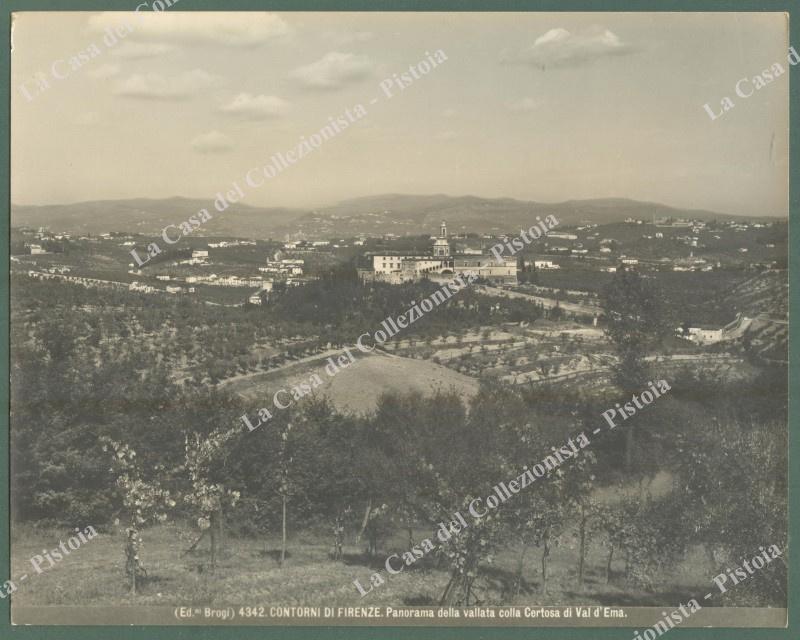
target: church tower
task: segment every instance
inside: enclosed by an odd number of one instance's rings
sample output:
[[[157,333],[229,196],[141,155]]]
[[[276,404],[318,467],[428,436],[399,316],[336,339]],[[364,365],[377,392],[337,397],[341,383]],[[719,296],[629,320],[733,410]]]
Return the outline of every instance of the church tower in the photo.
[[[446,222],[442,220],[439,237],[435,241],[433,247],[433,253],[434,257],[450,257],[450,247],[447,238]]]

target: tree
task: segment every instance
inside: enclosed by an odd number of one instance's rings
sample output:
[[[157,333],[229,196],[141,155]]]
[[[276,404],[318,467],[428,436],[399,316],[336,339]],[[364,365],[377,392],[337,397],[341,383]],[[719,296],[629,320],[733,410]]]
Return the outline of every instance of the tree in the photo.
[[[486,602],[477,598],[476,581],[479,575],[481,563],[491,563],[503,526],[502,519],[498,514],[491,511],[481,517],[475,518],[467,529],[460,529],[460,525],[457,521],[446,522],[445,529],[450,535],[446,541],[440,544],[441,553],[450,563],[450,578],[439,600],[439,606],[449,605],[465,607]],[[460,507],[460,513],[467,513],[472,497],[467,495]]]
[[[626,550],[630,545],[635,544],[635,539],[631,525],[638,511],[638,500],[623,495],[620,486],[620,501],[613,503],[596,505],[595,512],[594,530],[605,534],[604,542],[608,549],[605,571],[605,583],[610,585],[612,576],[612,564],[616,550]],[[626,576],[629,572],[627,566]]]
[[[539,284],[539,271],[536,266],[535,260],[531,260],[530,265],[530,272],[528,276],[528,282],[532,284]]]
[[[192,547],[196,546],[207,533],[210,538],[210,563],[212,571],[216,568],[217,548],[222,539],[224,527],[224,507],[235,507],[240,497],[240,492],[226,489],[223,483],[213,481],[215,466],[224,456],[229,443],[238,433],[236,429],[214,430],[206,436],[194,432],[185,436],[185,468],[189,475],[190,491],[184,496],[185,502],[196,508],[198,515],[197,524],[202,533]]]
[[[278,493],[281,499],[282,512],[281,521],[281,550],[279,563],[281,567],[284,565],[286,555],[287,539],[287,507],[288,499],[294,491],[292,479],[290,474],[294,458],[289,448],[289,440],[292,429],[292,423],[288,422],[285,428],[280,435],[279,456],[280,464],[278,470]]]
[[[494,419],[499,415],[494,409],[500,402],[491,401],[492,409],[486,412],[479,403],[469,413],[456,392],[435,392],[433,396],[388,394],[381,397],[365,441],[365,460],[361,465],[370,479],[378,472],[370,487],[368,533],[378,537],[386,524],[405,525],[412,541],[412,519],[423,527],[438,528],[439,523],[449,521],[457,510],[466,513],[470,502],[464,495],[480,496],[489,495],[502,462],[502,446],[498,442]],[[436,544],[438,558],[448,563],[450,579],[440,598],[443,603],[473,603],[479,600],[476,582],[483,563],[489,560],[497,544],[502,522],[492,515]],[[494,397],[496,391],[484,390],[482,395],[488,400]],[[437,540],[436,534],[428,534],[424,539]],[[378,547],[376,538],[370,548]]]
[[[666,335],[669,326],[659,293],[644,280],[640,273],[624,266],[619,267],[612,281],[605,289],[601,304],[606,317],[605,332],[615,346],[619,360],[616,373],[618,381],[624,390],[636,391],[645,380],[644,359],[650,349]]]
[[[563,501],[578,512],[578,535],[579,553],[577,574],[578,578],[578,589],[582,591],[584,584],[586,549],[588,538],[591,533],[592,519],[598,506],[593,496],[595,478],[593,467],[597,462],[595,454],[591,449],[581,453],[577,459],[573,461],[563,481]]]
[[[652,589],[656,581],[661,578],[668,567],[674,566],[686,557],[687,548],[691,540],[687,526],[686,507],[678,492],[671,492],[661,496],[640,495],[635,502],[635,513],[626,512],[627,519],[625,533],[627,538],[626,551],[626,581],[637,588]]]
[[[529,280],[528,268],[526,266],[525,262],[524,257],[520,255],[517,261],[517,272],[518,280],[520,284],[526,284]]]
[[[123,493],[123,505],[127,512],[129,525],[126,529],[125,561],[125,569],[129,579],[131,595],[136,595],[138,579],[148,576],[140,555],[141,544],[140,527],[152,521],[164,522],[167,518],[166,510],[176,505],[168,490],[161,488],[157,480],[146,481],[135,451],[127,445],[114,441],[109,438],[101,438],[103,451],[112,453],[112,469],[117,475],[116,485]],[[160,469],[152,469],[152,476]]]
[[[621,265],[616,272],[612,281],[605,289],[602,304],[606,319],[605,332],[614,345],[618,357],[615,369],[615,378],[625,397],[634,394],[647,384],[647,370],[645,358],[650,349],[661,341],[670,326],[661,303],[661,297],[638,272]],[[625,466],[628,471],[632,467],[636,420],[632,420],[626,427],[625,456]]]
[[[679,460],[676,471],[680,476],[680,482],[676,484],[675,501],[681,503],[683,518],[672,525],[680,523],[687,529],[683,535],[706,547],[711,571],[718,573],[723,567],[741,563],[757,554],[760,546],[767,547],[774,544],[783,552],[787,544],[787,471],[786,422],[757,417],[751,421],[731,416],[724,420],[713,420],[692,431],[679,435],[678,446],[688,453]],[[786,601],[787,561],[782,557],[758,574],[758,579],[749,581],[726,596],[735,599],[733,603],[751,606],[783,606]]]

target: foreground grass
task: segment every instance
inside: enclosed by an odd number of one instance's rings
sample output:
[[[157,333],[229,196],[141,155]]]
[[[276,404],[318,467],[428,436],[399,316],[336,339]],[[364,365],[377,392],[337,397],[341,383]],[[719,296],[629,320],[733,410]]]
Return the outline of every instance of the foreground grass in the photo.
[[[176,525],[166,525],[144,530],[141,556],[149,575],[135,597],[130,595],[124,570],[124,538],[120,531],[102,533],[52,567],[37,575],[29,558],[66,540],[69,532],[51,529],[16,528],[12,537],[11,575],[19,589],[11,598],[16,605],[148,605],[183,606],[193,604],[236,605],[436,605],[449,579],[444,563],[440,569],[427,558],[398,575],[388,576],[382,572],[386,582],[362,598],[352,582],[357,578],[367,589],[371,572],[381,569],[389,549],[404,551],[402,534],[387,542],[377,559],[366,558],[361,548],[346,545],[343,562],[329,559],[330,541],[323,536],[299,536],[291,539],[284,567],[279,566],[278,538],[255,539],[227,536],[214,573],[210,571],[206,540],[194,553],[182,555],[192,533]],[[494,562],[486,567],[477,593],[484,605],[519,604],[676,605],[697,592],[710,578],[700,556],[689,558],[667,577],[662,587],[651,593],[625,588],[621,573],[624,565],[614,562],[611,584],[605,584],[605,550],[599,545],[588,553],[584,590],[577,589],[576,552],[567,545],[554,551],[551,557],[548,594],[541,594],[539,579],[539,552],[534,547],[526,552],[522,583],[517,591],[515,574],[519,553],[514,547],[499,553]],[[29,575],[24,582],[17,581],[21,574]]]

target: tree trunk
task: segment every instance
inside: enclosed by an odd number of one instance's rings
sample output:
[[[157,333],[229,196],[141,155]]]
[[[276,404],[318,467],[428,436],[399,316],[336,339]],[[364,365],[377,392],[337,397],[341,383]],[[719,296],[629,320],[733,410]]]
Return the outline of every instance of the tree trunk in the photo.
[[[584,584],[585,550],[586,536],[586,527],[587,519],[585,505],[581,504],[581,517],[579,530],[580,542],[579,557],[578,580],[578,588],[582,591]]]
[[[548,559],[550,551],[549,540],[549,534],[543,539],[543,551],[541,560],[542,580],[542,593],[546,595],[547,591],[548,565]]]
[[[280,566],[282,567],[284,563],[285,559],[286,549],[286,516],[287,498],[284,494],[282,497],[282,541],[280,561]]]
[[[634,433],[634,423],[629,425],[627,425],[625,439],[625,456],[624,467],[626,472],[630,473],[632,469],[633,463]]]
[[[610,584],[611,578],[611,572],[612,562],[614,551],[614,545],[610,545],[610,549],[607,562],[606,571],[606,584]]]
[[[711,572],[716,573],[718,567],[716,558],[714,552],[714,550],[711,544],[706,543],[704,546],[710,564]]]
[[[630,552],[627,548],[625,554],[625,576],[627,582],[630,578],[631,571],[630,570]]]
[[[138,530],[134,527],[126,529],[126,544],[125,548],[126,560],[126,571],[128,572],[130,583],[130,591],[132,596],[136,596],[136,583],[139,564],[138,555]]]
[[[452,569],[450,580],[447,585],[440,600],[439,606],[452,605],[465,607],[470,605],[472,597],[472,588],[476,577],[467,575],[475,568],[469,561],[462,571],[457,568]]]
[[[527,545],[523,536],[521,539],[522,548],[520,554],[518,563],[517,572],[515,591],[514,595],[518,596],[521,590],[522,581],[523,577],[524,563],[524,557],[527,549]]]
[[[181,555],[185,555],[195,550],[198,545],[207,534],[207,530],[203,530],[200,535]]]
[[[440,599],[439,606],[443,606],[448,603],[452,590],[454,583],[459,575],[457,570],[451,571],[451,576],[449,581],[445,588],[443,593]]]
[[[218,528],[219,543],[218,543],[220,555],[222,555],[224,547],[224,516],[223,507],[224,506],[220,505],[218,513]]]
[[[468,578],[465,583],[465,599],[462,606],[470,606],[472,586],[475,578]]]
[[[209,529],[210,541],[211,571],[213,572],[216,567],[217,535],[217,517],[215,512],[210,515],[210,524]]]
[[[361,527],[359,532],[356,537],[356,543],[358,544],[365,531],[369,521],[369,516],[371,512],[372,500],[371,497],[368,501]]]
[[[368,546],[367,553],[369,557],[373,557],[377,555],[378,551],[377,545],[378,539],[378,534],[375,526],[370,526],[367,532],[368,542]]]

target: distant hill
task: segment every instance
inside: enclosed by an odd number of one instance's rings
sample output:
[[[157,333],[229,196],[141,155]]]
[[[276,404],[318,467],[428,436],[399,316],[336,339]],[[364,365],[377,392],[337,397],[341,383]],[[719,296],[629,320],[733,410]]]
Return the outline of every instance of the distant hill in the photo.
[[[345,229],[357,229],[361,232],[370,234],[393,233],[398,235],[426,233],[435,233],[441,220],[447,220],[449,229],[455,232],[475,232],[484,233],[512,231],[530,227],[536,220],[536,216],[555,215],[562,225],[576,225],[588,222],[602,224],[621,222],[629,217],[649,219],[653,217],[688,217],[706,220],[716,219],[721,220],[734,219],[738,216],[703,210],[676,209],[662,204],[623,199],[572,200],[560,203],[544,203],[506,198],[492,199],[469,196],[454,197],[440,194],[424,196],[390,194],[351,199],[309,214],[292,223],[307,234],[313,229],[322,234],[340,234]]]
[[[275,230],[307,214],[308,210],[280,208],[258,208],[239,203],[232,205],[222,213],[213,209],[213,201],[175,197],[166,199],[138,199],[93,201],[61,205],[25,206],[11,204],[11,226],[48,227],[53,231],[96,234],[113,231],[158,235],[167,224],[178,224],[203,208],[207,208],[214,218],[203,226],[200,235],[213,235],[261,238],[275,236]]]
[[[531,226],[538,216],[555,215],[562,225],[575,225],[588,222],[602,224],[620,222],[628,218],[676,217],[725,220],[741,217],[704,210],[678,209],[661,204],[624,199],[573,200],[552,204],[503,198],[484,198],[468,196],[384,194],[343,201],[335,205],[311,211],[300,209],[251,207],[243,204],[232,205],[222,213],[212,211],[215,218],[201,229],[200,234],[262,238],[301,234],[311,238],[345,237],[358,234],[379,235],[390,233],[398,235],[434,234],[444,218],[453,232],[492,233],[514,231]],[[12,205],[12,226],[48,226],[51,230],[87,233],[118,231],[157,234],[167,223],[177,224],[204,207],[212,205],[209,200],[175,198],[95,201],[62,205],[26,206]]]

